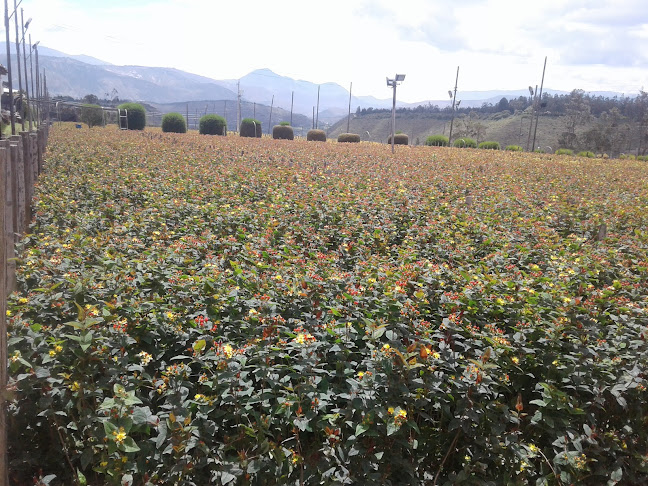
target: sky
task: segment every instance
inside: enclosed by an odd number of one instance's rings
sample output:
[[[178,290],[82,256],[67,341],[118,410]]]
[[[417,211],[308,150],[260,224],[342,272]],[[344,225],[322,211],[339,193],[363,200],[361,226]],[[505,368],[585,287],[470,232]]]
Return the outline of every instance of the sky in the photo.
[[[33,19],[29,29],[33,42],[71,54],[86,54],[114,64],[171,67],[216,79],[237,79],[254,70],[266,67],[281,75],[317,83],[336,82],[347,88],[353,81],[353,94],[389,98],[393,95],[385,79],[403,73],[407,76],[396,92],[399,100],[407,102],[448,99],[448,90],[453,89],[459,66],[458,91],[512,90],[540,84],[545,55],[547,59],[545,88],[558,90],[613,91],[632,96],[648,86],[648,11],[645,0],[358,0],[230,0],[23,0],[24,17]]]

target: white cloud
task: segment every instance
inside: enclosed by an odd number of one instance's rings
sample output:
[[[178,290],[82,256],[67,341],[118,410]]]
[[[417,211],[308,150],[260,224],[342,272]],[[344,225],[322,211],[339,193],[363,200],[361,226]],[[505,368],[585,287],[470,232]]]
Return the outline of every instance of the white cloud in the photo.
[[[545,87],[557,89],[609,89],[635,93],[645,83],[648,54],[644,46],[648,33],[648,13],[643,0],[548,0],[533,3],[508,0],[431,1],[427,0],[331,0],[323,2],[249,0],[245,2],[216,2],[212,0],[99,1],[77,0],[23,0],[26,16],[35,17],[30,32],[46,46],[73,54],[86,54],[117,64],[133,64],[172,67],[219,79],[240,77],[257,68],[267,67],[280,74],[320,83],[332,80],[346,87],[353,80],[354,94],[371,94],[385,99],[391,95],[384,78],[399,72],[408,76],[398,91],[400,100],[446,99],[448,89],[453,87],[457,64],[460,68],[459,90],[513,89],[539,83],[544,55],[549,57]]]

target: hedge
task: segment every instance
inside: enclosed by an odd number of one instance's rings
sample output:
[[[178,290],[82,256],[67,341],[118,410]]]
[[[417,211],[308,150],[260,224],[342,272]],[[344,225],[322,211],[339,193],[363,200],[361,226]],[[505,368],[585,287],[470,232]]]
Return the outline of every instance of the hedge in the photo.
[[[219,115],[209,114],[202,117],[199,122],[199,133],[206,135],[227,135],[227,124],[225,118]]]
[[[449,142],[449,140],[447,136],[441,135],[431,135],[426,138],[425,145],[430,146],[448,146]]]
[[[483,149],[499,150],[500,146],[499,142],[491,141],[486,141],[479,143],[478,148]]]
[[[477,143],[474,139],[465,137],[467,138],[461,138],[457,139],[453,142],[454,147],[465,148],[477,148]]]
[[[407,134],[399,133],[397,133],[394,137],[394,144],[397,145],[408,145],[409,143],[409,139]],[[392,136],[388,137],[388,144],[392,143],[391,137]]]
[[[288,125],[283,125],[274,125],[272,133],[273,139],[277,139],[294,140],[294,131],[292,127]]]
[[[359,143],[360,141],[360,135],[351,133],[343,133],[338,136],[338,142],[351,143]]]
[[[187,128],[185,119],[180,113],[172,112],[164,115],[162,119],[161,127],[163,132],[168,133],[186,133]]]
[[[322,130],[316,129],[312,129],[307,132],[307,141],[321,141],[326,142],[327,139],[326,132]]]
[[[128,130],[144,130],[146,123],[146,111],[144,107],[140,104],[136,103],[124,103],[118,106],[118,110],[126,110],[127,112]]]
[[[243,137],[261,138],[262,134],[262,127],[260,121],[252,118],[244,118],[241,122],[239,133],[240,136]]]

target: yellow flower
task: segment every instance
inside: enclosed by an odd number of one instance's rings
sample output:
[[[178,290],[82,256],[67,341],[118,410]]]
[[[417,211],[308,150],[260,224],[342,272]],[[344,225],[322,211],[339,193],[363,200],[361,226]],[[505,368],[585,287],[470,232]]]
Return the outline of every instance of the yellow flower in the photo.
[[[515,356],[510,359],[517,365],[519,364],[519,358]]]
[[[388,414],[390,414],[390,415],[394,413],[394,407],[389,407],[388,410]]]
[[[382,348],[382,350],[386,352],[387,351],[392,347],[388,344],[384,344]]]
[[[49,352],[49,356],[51,357],[55,357],[56,356],[56,352],[54,350],[50,350]]]
[[[362,379],[365,373],[362,371],[361,371],[357,373],[358,378],[361,379]]]
[[[440,355],[441,356],[439,352],[435,352],[431,354],[434,359],[440,359]]]
[[[531,451],[535,453],[538,451],[538,447],[534,444],[531,444],[528,446]]]
[[[114,441],[118,443],[119,444],[123,443],[127,436],[125,432],[125,431],[124,427],[119,427],[119,432],[115,431],[112,432],[114,439]]]
[[[21,298],[17,301],[21,304],[25,304],[29,302],[29,300],[28,299],[23,297],[24,298]]]
[[[407,412],[405,410],[401,409],[400,409],[398,413],[398,417],[399,416],[403,418],[406,418],[407,416]]]
[[[55,347],[55,351],[56,353],[60,353],[63,349],[64,348],[60,345],[56,345]]]
[[[78,391],[80,388],[80,384],[76,381],[69,385],[69,389],[74,392]]]
[[[234,353],[234,349],[233,348],[230,344],[226,344],[223,348],[223,351],[225,355],[227,358],[231,358],[232,357]]]

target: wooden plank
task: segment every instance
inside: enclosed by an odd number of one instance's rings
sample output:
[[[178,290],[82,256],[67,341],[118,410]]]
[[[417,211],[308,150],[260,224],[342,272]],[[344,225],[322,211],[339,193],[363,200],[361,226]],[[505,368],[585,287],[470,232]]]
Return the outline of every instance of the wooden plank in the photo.
[[[14,243],[14,235],[15,231],[14,220],[14,201],[13,190],[15,179],[13,176],[13,168],[11,159],[9,145],[7,141],[3,141],[0,150],[4,163],[3,191],[4,195],[3,226],[3,243],[0,244],[4,249],[3,254],[5,258],[5,265],[3,265],[5,272],[5,277],[4,282],[6,295],[13,291],[15,278]]]
[[[25,189],[24,166],[22,146],[22,141],[18,135],[15,140],[13,136],[10,139],[10,156],[12,159],[13,177],[15,181],[14,188],[15,188],[14,197],[14,213],[15,231],[14,233],[15,241],[23,235],[25,231],[26,211],[26,198]]]

